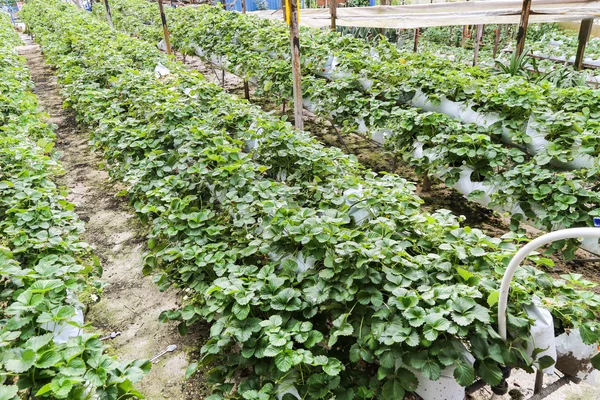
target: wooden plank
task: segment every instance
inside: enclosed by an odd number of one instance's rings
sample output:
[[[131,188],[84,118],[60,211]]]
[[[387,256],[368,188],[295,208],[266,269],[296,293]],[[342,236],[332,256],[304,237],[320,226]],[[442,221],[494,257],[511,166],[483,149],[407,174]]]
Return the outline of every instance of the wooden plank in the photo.
[[[166,17],[164,12],[164,8],[162,0],[158,0],[159,10],[161,18],[161,20],[163,28],[163,32],[167,51],[168,56],[172,54],[172,51],[170,41],[169,33],[167,25]]]
[[[594,18],[587,18],[582,20],[579,32],[579,41],[574,66],[576,70],[582,70],[583,66],[583,62],[584,58],[586,45],[589,40],[593,25]]]
[[[114,26],[112,18],[111,11],[109,3],[109,0],[104,0],[106,11],[106,15],[108,23],[111,29],[114,29]]]
[[[290,11],[290,40],[292,55],[292,71],[293,89],[294,111],[294,118],[295,128],[298,130],[304,130],[303,117],[302,88],[301,83],[300,49],[300,44],[298,22],[298,10],[296,0],[286,0],[286,7],[288,7]]]
[[[477,25],[476,29],[476,34],[474,46],[474,55],[473,66],[477,65],[478,59],[478,55],[480,47],[480,45],[483,35],[484,25]]]
[[[330,0],[329,3],[330,12],[331,16],[331,30],[335,32],[336,30],[337,9],[337,0]]]
[[[518,58],[522,54],[524,50],[527,31],[532,0],[523,0],[523,4],[521,12],[520,21],[517,36],[516,54]]]

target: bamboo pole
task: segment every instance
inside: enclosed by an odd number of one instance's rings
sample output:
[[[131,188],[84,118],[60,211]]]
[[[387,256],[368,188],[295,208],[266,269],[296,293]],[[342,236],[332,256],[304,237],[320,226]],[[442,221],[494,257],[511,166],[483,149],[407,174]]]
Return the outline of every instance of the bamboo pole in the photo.
[[[330,7],[331,21],[331,30],[335,32],[336,30],[337,9],[337,0],[330,0],[329,2]]]
[[[478,59],[478,55],[480,47],[480,43],[483,35],[484,25],[477,25],[476,30],[475,40],[474,47],[474,53],[473,66],[477,65]]]
[[[109,2],[109,0],[104,0],[105,5],[106,9],[106,15],[108,23],[111,29],[114,29],[114,26],[111,13]]]
[[[167,25],[166,17],[164,12],[164,8],[162,0],[158,0],[159,9],[162,23],[165,42],[167,50],[167,54],[171,56],[172,52],[170,41],[169,33]]]
[[[581,21],[578,40],[579,40],[578,47],[577,51],[574,65],[575,69],[579,71],[583,69],[583,62],[587,43],[589,40],[593,25],[593,18],[586,18]]]
[[[298,130],[304,130],[303,117],[302,88],[301,83],[300,49],[299,31],[298,24],[298,10],[296,0],[286,0],[286,6],[289,7],[290,13],[290,40],[292,56],[292,72],[293,88],[294,114],[295,128]]]
[[[517,38],[516,53],[516,57],[518,57],[522,54],[524,50],[529,18],[531,5],[531,0],[523,0],[523,4],[521,13],[521,17],[518,30]]]

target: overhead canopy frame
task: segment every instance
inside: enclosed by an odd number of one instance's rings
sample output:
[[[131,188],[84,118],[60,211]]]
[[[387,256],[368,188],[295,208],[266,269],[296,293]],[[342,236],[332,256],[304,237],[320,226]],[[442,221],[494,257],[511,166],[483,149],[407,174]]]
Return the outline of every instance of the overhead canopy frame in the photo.
[[[403,29],[412,29],[425,27],[463,25],[508,24],[516,24],[520,22],[523,0],[514,0],[502,1],[494,0],[492,1],[476,1],[395,6],[359,7],[337,8],[336,25],[344,26]],[[529,23],[576,21],[600,16],[600,0],[532,0]],[[301,9],[300,25],[318,28],[329,27],[331,23],[330,9],[322,8],[320,9]],[[276,11],[261,11],[250,13],[264,18],[275,19],[282,19],[281,9]]]

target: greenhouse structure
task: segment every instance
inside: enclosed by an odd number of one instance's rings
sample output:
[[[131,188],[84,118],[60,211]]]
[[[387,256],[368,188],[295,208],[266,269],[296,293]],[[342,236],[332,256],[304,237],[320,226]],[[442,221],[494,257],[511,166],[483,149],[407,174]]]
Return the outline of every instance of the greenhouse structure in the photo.
[[[600,400],[600,22],[599,0],[0,0],[0,400],[52,399],[293,400],[339,399],[426,400]]]

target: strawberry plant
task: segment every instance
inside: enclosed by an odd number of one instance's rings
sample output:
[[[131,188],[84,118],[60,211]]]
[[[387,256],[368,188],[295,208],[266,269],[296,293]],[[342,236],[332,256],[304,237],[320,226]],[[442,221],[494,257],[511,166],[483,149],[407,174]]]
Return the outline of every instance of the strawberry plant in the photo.
[[[285,395],[300,398],[399,398],[418,387],[417,372],[434,381],[448,366],[455,366],[454,377],[464,386],[471,384],[477,376],[494,385],[502,378],[501,364],[530,370],[536,358],[524,351],[532,322],[522,308],[535,294],[554,315],[561,329],[581,329],[589,343],[599,342],[600,296],[584,290],[580,279],[556,280],[530,265],[517,273],[509,307],[510,340],[504,343],[496,333],[497,291],[504,268],[523,236],[516,234],[494,239],[476,229],[460,226],[460,220],[447,211],[424,213],[413,184],[392,174],[380,176],[360,166],[357,160],[334,148],[325,148],[303,132],[294,131],[290,125],[239,99],[230,96],[201,76],[159,53],[153,46],[109,29],[105,23],[62,2],[33,0],[22,13],[49,60],[56,67],[69,106],[76,111],[79,121],[92,129],[92,141],[105,156],[112,176],[126,183],[125,191],[138,215],[150,226],[144,269],[164,288],[175,285],[187,291],[183,307],[163,313],[162,320],[178,320],[181,334],[199,319],[211,323],[210,338],[202,348],[202,363],[208,365],[207,379],[213,386],[212,400],[227,398],[267,399]],[[153,68],[160,63],[171,72],[158,77]],[[548,265],[550,261],[536,256],[530,261]]]
[[[101,399],[143,398],[132,386],[151,367],[146,361],[120,362],[104,353],[105,349],[96,335],[82,331],[76,315],[81,312],[82,306],[77,296],[84,291],[100,291],[98,259],[93,256],[90,246],[79,238],[84,226],[74,211],[74,206],[66,200],[66,193],[52,181],[62,170],[52,150],[55,137],[52,127],[46,123],[38,105],[24,60],[16,54],[14,47],[21,43],[7,16],[0,14],[0,305],[0,398],[8,400],[34,397],[41,399],[85,399],[94,396]],[[80,334],[65,334],[74,325]]]

